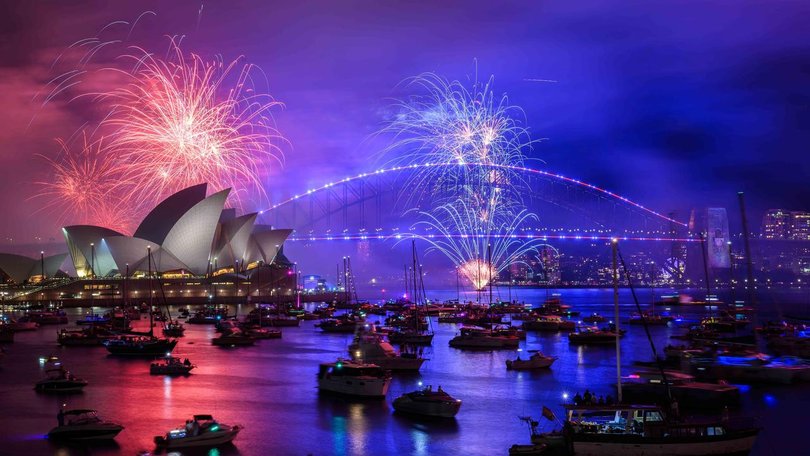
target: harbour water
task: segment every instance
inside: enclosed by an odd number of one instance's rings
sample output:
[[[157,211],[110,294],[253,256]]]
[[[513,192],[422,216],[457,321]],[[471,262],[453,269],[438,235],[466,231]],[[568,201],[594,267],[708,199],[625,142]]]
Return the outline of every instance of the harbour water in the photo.
[[[233,445],[210,451],[173,453],[217,455],[505,455],[512,444],[529,442],[529,431],[517,416],[528,415],[541,420],[541,429],[548,430],[555,424],[539,417],[544,404],[561,417],[563,396],[590,389],[598,394],[615,394],[615,347],[570,346],[564,333],[529,333],[520,350],[537,350],[560,357],[550,370],[537,372],[506,371],[505,361],[516,357],[516,351],[469,352],[450,348],[447,342],[457,333],[458,325],[438,324],[433,320],[435,339],[424,355],[429,358],[419,374],[396,374],[385,401],[355,401],[318,395],[315,376],[319,363],[346,356],[351,335],[321,333],[311,321],[303,321],[300,328],[283,328],[282,340],[264,340],[249,348],[221,348],[210,345],[216,330],[211,326],[186,325],[187,331],[175,350],[176,356],[187,357],[199,367],[190,376],[174,378],[148,375],[150,360],[122,359],[109,356],[103,347],[59,347],[56,342],[56,326],[46,326],[34,332],[16,333],[15,343],[4,346],[8,354],[0,364],[0,455],[136,455],[154,451],[153,437],[184,423],[193,414],[209,413],[222,422],[246,426]],[[731,412],[756,417],[764,429],[757,441],[753,455],[807,455],[806,414],[810,408],[810,384],[780,386],[743,386],[741,408]],[[55,417],[61,403],[70,408],[96,408],[102,416],[126,426],[112,446],[59,446],[43,437],[56,423]],[[395,415],[389,402],[404,392],[416,389],[419,383],[441,387],[464,402],[455,421],[427,421]],[[83,393],[60,396],[36,394],[32,385],[44,375],[39,357],[56,355],[72,372],[90,382]],[[600,289],[561,290],[563,300],[585,315],[595,311],[612,318],[612,290]],[[650,348],[642,326],[625,326],[628,332],[622,341],[623,374],[631,373],[633,360],[651,360]],[[806,308],[807,290],[775,296],[763,310],[765,319],[777,312]],[[660,350],[682,329],[668,327],[651,327],[652,337]],[[513,297],[539,305],[545,297],[545,290],[522,290]],[[634,309],[629,289],[620,293],[622,320],[626,320]],[[697,319],[706,312],[701,308],[676,308],[672,311]],[[455,298],[455,290],[427,292],[429,297],[437,299]],[[88,309],[68,309],[71,323]],[[251,306],[235,306],[240,316],[251,310]],[[639,297],[649,303],[649,290],[642,290]],[[384,319],[372,315],[370,321]]]

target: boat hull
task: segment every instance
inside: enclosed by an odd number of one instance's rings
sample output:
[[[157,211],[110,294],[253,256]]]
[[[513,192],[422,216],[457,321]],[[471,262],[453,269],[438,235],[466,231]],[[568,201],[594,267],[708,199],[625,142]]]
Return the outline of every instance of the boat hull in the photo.
[[[506,360],[506,366],[508,370],[526,370],[539,369],[550,368],[557,358],[543,358],[545,359],[536,360],[532,359],[528,360]]]
[[[422,402],[414,401],[406,397],[400,397],[393,401],[392,405],[395,411],[400,413],[438,418],[454,418],[460,409],[461,402]]]
[[[156,442],[159,447],[170,449],[200,447],[212,447],[226,444],[232,442],[237,436],[241,429],[239,426],[235,426],[228,432],[208,433],[197,436],[174,439],[167,439],[164,437],[156,437]]]
[[[124,429],[123,426],[112,424],[93,424],[91,425],[79,425],[59,426],[51,430],[48,434],[48,438],[54,440],[79,440],[83,441],[96,440],[109,440],[113,439]]]
[[[363,398],[371,398],[380,399],[385,397],[388,391],[391,382],[391,378],[381,379],[369,379],[347,378],[334,377],[330,378],[319,379],[318,386],[320,392]]]
[[[577,456],[686,456],[739,455],[748,455],[756,439],[756,432],[752,431],[744,435],[712,440],[707,439],[691,441],[671,442],[639,438],[639,439],[628,438],[623,441],[591,440],[586,441],[574,439],[573,444],[573,453]]]

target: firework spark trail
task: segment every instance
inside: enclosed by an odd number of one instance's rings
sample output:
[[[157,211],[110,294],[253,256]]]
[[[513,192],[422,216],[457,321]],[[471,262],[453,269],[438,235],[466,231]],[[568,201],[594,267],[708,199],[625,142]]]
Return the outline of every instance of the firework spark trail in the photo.
[[[135,220],[166,196],[191,185],[206,182],[213,191],[232,188],[228,204],[245,210],[248,204],[264,205],[267,199],[262,179],[272,165],[283,161],[282,147],[287,143],[274,127],[271,110],[282,105],[254,83],[263,79],[266,88],[267,79],[258,67],[243,63],[241,57],[228,63],[219,59],[207,60],[192,53],[186,53],[180,48],[181,37],[169,37],[169,51],[160,59],[144,48],[128,44],[138,22],[156,13],[146,10],[134,22],[114,21],[101,28],[95,36],[75,41],[55,58],[51,70],[60,73],[51,78],[32,101],[44,105],[58,101],[69,104],[81,99],[90,100],[99,117],[81,126],[85,139],[85,149],[67,147],[73,140],[64,141],[62,152],[55,158],[45,158],[53,173],[39,196],[48,198],[47,208],[59,211],[60,220],[67,218],[119,228],[129,228],[116,221],[124,217]],[[97,143],[98,147],[89,152],[87,143]],[[104,148],[96,138],[105,137]]]
[[[525,210],[515,211],[496,205],[489,206],[483,214],[480,207],[467,205],[469,198],[460,198],[453,202],[444,204],[431,211],[420,212],[422,219],[414,225],[424,227],[426,233],[437,232],[438,236],[431,234],[412,234],[412,236],[428,243],[431,250],[440,252],[454,263],[462,274],[479,290],[489,282],[490,274],[488,268],[492,269],[491,277],[495,277],[511,265],[523,263],[526,256],[535,253],[543,241],[539,239],[523,239],[515,235],[526,222],[536,221],[538,216]],[[459,237],[456,233],[468,233]]]
[[[132,182],[148,182],[150,186],[135,188],[137,197],[165,196],[179,189],[207,181],[214,190],[234,188],[236,205],[245,207],[242,198],[251,190],[262,199],[266,198],[260,176],[272,160],[281,164],[283,157],[278,143],[282,138],[273,125],[269,110],[283,105],[266,94],[255,94],[250,84],[252,65],[239,65],[238,59],[226,64],[218,61],[208,62],[193,54],[187,60],[179,47],[173,45],[172,59],[162,60],[142,51],[143,56],[129,56],[137,60],[133,71],[125,73],[131,81],[124,86],[97,96],[112,102],[114,106],[102,125],[113,128],[111,148],[115,150],[122,165],[122,175]],[[231,86],[228,82],[231,77],[236,78]]]
[[[407,85],[416,87],[425,93],[397,103],[398,115],[380,132],[392,135],[394,141],[382,151],[385,156],[391,156],[388,165],[403,166],[416,164],[445,163],[523,166],[527,159],[524,152],[532,147],[533,143],[526,128],[522,126],[522,109],[509,104],[507,96],[496,97],[492,89],[492,77],[485,83],[473,82],[471,90],[459,81],[449,81],[432,73],[426,73],[409,80]],[[511,191],[521,184],[521,176],[508,170],[488,170],[476,167],[460,166],[456,168],[423,168],[409,181],[409,188],[423,190],[409,195],[409,202],[426,192],[449,184],[458,188],[477,188],[479,192],[490,192],[498,186]],[[515,192],[509,198],[519,198],[520,192]],[[450,201],[456,196],[451,194]]]
[[[39,196],[45,199],[44,209],[53,210],[60,222],[81,223],[91,223],[102,219],[110,228],[127,231],[131,230],[132,219],[126,216],[137,212],[137,206],[122,204],[121,199],[116,197],[112,191],[121,182],[114,163],[106,156],[103,137],[93,142],[83,133],[81,146],[77,152],[64,141],[57,140],[61,148],[60,158],[54,159],[43,157],[51,166],[53,171],[52,181],[37,183],[44,189]]]

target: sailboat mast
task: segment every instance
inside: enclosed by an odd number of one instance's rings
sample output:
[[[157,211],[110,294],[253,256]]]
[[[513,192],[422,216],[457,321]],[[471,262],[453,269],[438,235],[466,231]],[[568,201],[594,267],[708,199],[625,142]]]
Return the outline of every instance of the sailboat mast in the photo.
[[[619,281],[617,260],[618,244],[618,240],[614,238],[611,242],[612,247],[613,291],[614,311],[615,333],[616,363],[617,389],[617,399],[620,404],[622,401],[621,370],[620,328],[619,325],[619,291],[618,289]]]
[[[701,246],[703,261],[704,274],[706,286],[706,300],[708,305],[709,313],[713,314],[711,302],[710,303],[711,290],[710,279],[708,266],[707,241],[707,237],[702,231],[699,235],[701,240]]]
[[[150,337],[154,337],[153,330],[153,285],[151,264],[152,264],[151,246],[147,246],[148,265],[149,285],[149,291],[150,289],[149,298],[149,315],[150,319],[149,328],[149,333]]]
[[[748,223],[745,208],[744,196],[743,192],[738,192],[738,196],[742,221],[744,243],[746,262],[746,270],[747,284],[746,288],[750,305],[751,307],[755,307],[756,296],[755,293],[755,286],[752,263],[749,235]]]

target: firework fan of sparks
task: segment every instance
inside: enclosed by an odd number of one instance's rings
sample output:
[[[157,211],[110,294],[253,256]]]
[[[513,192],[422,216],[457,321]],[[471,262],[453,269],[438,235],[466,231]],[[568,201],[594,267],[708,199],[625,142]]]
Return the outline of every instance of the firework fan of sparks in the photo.
[[[539,239],[525,240],[514,236],[526,222],[536,221],[538,216],[525,210],[515,212],[498,205],[489,206],[484,213],[477,205],[466,204],[469,199],[460,198],[453,202],[446,203],[429,212],[420,212],[422,219],[415,224],[421,226],[426,234],[414,234],[413,236],[428,243],[431,250],[440,252],[452,261],[477,290],[486,285],[489,281],[511,265],[525,262],[523,259],[530,254],[536,254],[538,246],[543,242]]]
[[[62,140],[57,140],[61,148],[61,154],[57,159],[43,158],[50,163],[53,172],[52,180],[38,183],[44,189],[40,195],[46,200],[43,208],[55,211],[59,222],[88,223],[103,220],[108,227],[125,232],[130,231],[133,218],[128,216],[137,213],[137,205],[125,204],[114,195],[114,189],[122,183],[113,163],[107,156],[103,138],[91,142],[86,135],[82,133],[82,142],[77,151]]]
[[[215,190],[232,188],[237,206],[244,207],[243,197],[250,194],[266,198],[261,177],[269,162],[281,163],[283,156],[277,144],[281,137],[273,126],[269,109],[282,105],[267,95],[253,93],[251,81],[253,65],[240,65],[238,59],[227,64],[217,61],[207,62],[195,54],[186,59],[180,48],[172,43],[172,58],[166,60],[157,58],[143,51],[136,64],[133,71],[126,73],[130,83],[98,96],[114,103],[113,109],[102,123],[102,127],[112,127],[111,148],[117,154],[125,181],[149,183],[135,188],[137,198],[165,196],[179,189],[206,181]]]
[[[171,37],[169,49],[162,58],[130,43],[136,24],[155,13],[147,10],[132,22],[116,21],[101,27],[96,36],[79,40],[67,47],[54,61],[52,69],[59,73],[44,85],[43,92],[33,98],[43,105],[59,101],[70,104],[82,100],[91,100],[93,112],[101,112],[97,120],[86,122],[81,129],[88,132],[86,142],[101,144],[96,138],[105,137],[105,145],[89,153],[84,149],[63,147],[63,152],[53,159],[46,158],[53,173],[39,196],[63,201],[48,206],[73,220],[109,226],[129,213],[135,220],[168,195],[194,184],[208,183],[210,191],[232,188],[228,204],[244,210],[265,205],[267,198],[262,180],[274,163],[283,163],[282,147],[287,143],[275,128],[270,110],[283,105],[257,87],[259,79],[266,88],[267,80],[257,66],[242,63],[242,57],[228,63],[217,58],[208,60],[180,49],[181,37]]]
[[[518,186],[523,183],[521,176],[506,169],[493,170],[486,165],[523,166],[527,159],[524,152],[530,149],[533,143],[522,121],[523,113],[520,108],[509,104],[507,96],[497,97],[492,90],[493,77],[482,84],[475,79],[470,90],[460,80],[449,81],[433,73],[426,73],[408,80],[407,86],[417,86],[424,93],[397,103],[398,115],[380,132],[394,136],[393,142],[383,150],[384,156],[390,156],[389,165],[400,166],[440,163],[454,163],[460,166],[423,167],[411,179],[407,188],[418,190],[408,193],[409,202],[421,192],[432,191],[438,186],[474,189],[479,193],[498,188],[514,192],[514,198],[519,198]]]

